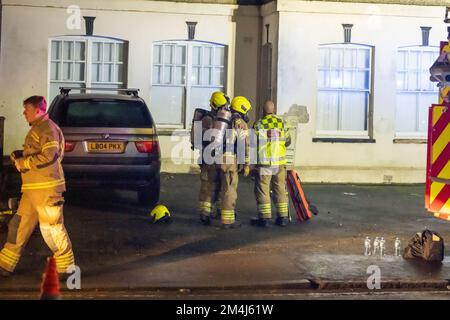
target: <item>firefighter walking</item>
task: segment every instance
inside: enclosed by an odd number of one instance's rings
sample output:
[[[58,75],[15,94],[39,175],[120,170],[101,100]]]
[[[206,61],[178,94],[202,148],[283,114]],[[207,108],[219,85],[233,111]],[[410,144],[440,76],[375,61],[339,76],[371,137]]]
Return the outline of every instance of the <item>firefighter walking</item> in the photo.
[[[205,161],[203,152],[205,147],[210,143],[208,141],[204,141],[203,137],[208,130],[213,128],[213,123],[218,111],[222,108],[229,108],[230,100],[223,92],[218,91],[211,94],[210,103],[211,111],[204,113],[201,117],[201,129],[202,143],[199,147],[200,151],[200,181],[199,204],[199,210],[200,222],[206,225],[211,225],[211,220],[210,219],[214,205],[220,207],[220,200],[219,196],[220,190],[220,173],[218,167],[211,161]],[[191,139],[196,134],[191,132]],[[197,127],[194,125],[193,129]]]
[[[4,276],[10,275],[15,269],[24,248],[36,226],[39,223],[41,233],[46,243],[53,253],[56,261],[57,271],[61,273],[66,273],[68,267],[74,264],[74,257],[70,240],[63,221],[63,206],[64,200],[62,193],[66,190],[63,170],[61,164],[64,151],[64,138],[60,129],[47,115],[45,98],[41,96],[32,96],[24,101],[24,117],[31,127],[26,137],[23,151],[16,151],[12,153],[11,158],[18,171],[21,173],[22,185],[21,189],[22,195],[17,213],[11,220],[9,224],[7,241],[0,253],[0,273]]]
[[[264,104],[263,111],[264,113],[262,118],[253,125],[257,140],[257,150],[258,160],[256,168],[256,172],[254,192],[257,204],[258,216],[252,219],[253,225],[266,227],[272,218],[271,201],[271,190],[273,200],[275,204],[277,212],[276,224],[280,226],[286,226],[288,222],[288,198],[286,188],[286,147],[290,145],[291,139],[286,125],[282,118],[275,115],[275,106],[272,101],[268,101]]]
[[[242,165],[244,176],[248,176],[250,171],[249,166],[249,160],[250,158],[248,120],[247,114],[251,109],[251,104],[245,97],[237,96],[231,102],[231,110],[223,109],[221,114],[219,114],[215,122],[215,128],[221,126],[227,129],[225,136],[219,134],[219,144],[223,141],[222,150],[222,155],[219,159],[220,176],[221,190],[220,188],[221,210],[221,219],[222,227],[226,229],[240,227],[240,222],[236,221],[235,207],[236,207],[238,179],[238,164]]]

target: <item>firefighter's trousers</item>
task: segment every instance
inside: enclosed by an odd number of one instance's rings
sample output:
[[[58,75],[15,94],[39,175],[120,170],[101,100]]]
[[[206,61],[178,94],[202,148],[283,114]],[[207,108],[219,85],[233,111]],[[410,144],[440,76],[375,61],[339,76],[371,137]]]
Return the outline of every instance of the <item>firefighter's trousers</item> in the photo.
[[[261,166],[257,168],[257,173],[255,180],[255,186],[254,190],[257,203],[258,213],[259,217],[262,218],[268,219],[272,218],[271,205],[271,196],[270,192],[272,189],[272,198],[275,204],[277,211],[277,215],[280,217],[288,217],[288,199],[286,187],[286,166],[269,167]]]
[[[42,189],[40,190],[32,190],[23,192],[17,213],[11,220],[9,224],[7,241],[4,247],[0,252],[0,267],[10,272],[13,272],[27,243],[37,224],[39,223],[41,233],[46,243],[53,252],[58,273],[65,273],[68,267],[74,264],[74,257],[70,240],[63,221],[63,205],[64,199],[61,193],[56,192],[50,189]]]
[[[199,204],[199,213],[210,217],[214,204],[219,202],[220,182],[220,172],[215,164],[207,165],[209,164],[201,164],[200,181]]]
[[[221,186],[220,190],[221,208],[221,224],[233,224],[235,221],[235,209],[237,197],[238,175],[238,167],[234,158],[234,161],[224,161],[224,164],[218,165],[220,169],[220,180]]]

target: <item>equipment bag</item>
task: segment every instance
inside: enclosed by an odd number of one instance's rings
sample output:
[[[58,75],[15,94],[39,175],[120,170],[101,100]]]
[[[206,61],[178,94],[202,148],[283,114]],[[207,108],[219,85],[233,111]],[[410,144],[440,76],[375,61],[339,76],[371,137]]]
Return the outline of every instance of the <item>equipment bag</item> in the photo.
[[[318,210],[315,206],[310,204],[310,203],[306,197],[301,185],[301,181],[296,171],[294,170],[287,170],[287,183],[288,191],[294,207],[297,217],[300,222],[308,220],[312,217],[313,214],[316,215],[318,214]]]
[[[427,230],[422,231],[424,232],[418,232],[410,241],[404,251],[403,257],[406,259],[422,259],[429,262],[436,261],[441,262],[444,258],[444,239],[437,233],[433,231]]]

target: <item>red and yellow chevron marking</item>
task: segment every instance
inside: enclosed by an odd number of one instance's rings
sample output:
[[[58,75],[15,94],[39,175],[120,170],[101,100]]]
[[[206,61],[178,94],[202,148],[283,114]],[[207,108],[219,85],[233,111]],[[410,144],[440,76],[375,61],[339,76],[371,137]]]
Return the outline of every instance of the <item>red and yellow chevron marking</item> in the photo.
[[[450,221],[450,108],[443,105],[432,105],[430,112],[430,119],[429,142],[427,172],[427,188],[426,193],[427,209],[435,214],[433,216]]]

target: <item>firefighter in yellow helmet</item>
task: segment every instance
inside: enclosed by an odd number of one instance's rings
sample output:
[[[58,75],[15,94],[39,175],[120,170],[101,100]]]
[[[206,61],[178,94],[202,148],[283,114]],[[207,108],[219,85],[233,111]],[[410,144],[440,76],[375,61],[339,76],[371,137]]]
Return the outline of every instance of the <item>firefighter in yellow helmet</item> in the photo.
[[[68,267],[74,264],[74,257],[71,243],[63,221],[63,206],[64,200],[62,193],[66,190],[63,170],[61,164],[64,151],[64,137],[59,127],[51,120],[46,112],[46,102],[43,96],[31,96],[24,101],[24,116],[31,127],[25,139],[24,150],[13,152],[11,158],[17,170],[21,173],[22,183],[22,196],[17,213],[11,220],[9,224],[7,241],[0,253],[0,273],[4,276],[11,274],[14,270],[21,256],[23,249],[35,228],[39,223],[41,233],[46,243],[53,253],[56,261],[56,265],[58,273],[66,273]]]
[[[243,165],[244,176],[249,176],[249,157],[250,153],[249,146],[249,140],[248,119],[247,114],[251,109],[251,104],[245,97],[237,96],[231,102],[231,115],[228,127],[228,134],[224,137],[220,164],[219,162],[221,187],[220,191],[221,207],[221,219],[222,227],[227,229],[230,228],[239,227],[240,223],[235,220],[235,209],[237,197],[238,175],[238,164]],[[244,154],[239,154],[242,149]],[[224,119],[219,120],[223,123]]]
[[[199,202],[199,212],[200,222],[207,226],[212,222],[210,220],[214,206],[220,206],[220,200],[219,196],[220,186],[220,179],[218,167],[213,163],[205,163],[203,156],[203,149],[210,143],[203,139],[206,131],[213,128],[213,123],[219,109],[229,107],[230,100],[223,92],[217,91],[210,96],[210,105],[211,111],[207,112],[203,110],[201,115],[197,117],[197,121],[201,121],[201,130],[202,142],[199,147],[200,151],[200,179]],[[191,139],[193,139],[195,125],[191,132]]]
[[[258,162],[256,168],[255,186],[254,190],[257,203],[258,216],[252,219],[252,224],[258,226],[267,226],[269,221],[272,217],[271,208],[271,198],[270,193],[271,189],[277,212],[276,224],[280,226],[286,226],[288,222],[288,198],[286,188],[286,147],[290,145],[291,141],[287,126],[283,119],[275,114],[275,106],[272,101],[268,101],[264,104],[263,111],[263,117],[255,123],[253,127],[257,140],[257,146]]]

